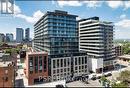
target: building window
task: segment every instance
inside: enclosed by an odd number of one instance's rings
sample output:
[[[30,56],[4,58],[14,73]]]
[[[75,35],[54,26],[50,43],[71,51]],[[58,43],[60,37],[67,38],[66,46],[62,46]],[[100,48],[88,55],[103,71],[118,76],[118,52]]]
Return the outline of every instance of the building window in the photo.
[[[63,69],[61,69],[61,74],[63,71]]]
[[[35,56],[35,73],[39,72],[38,71],[38,58],[39,57]]]
[[[59,58],[57,61],[57,67],[59,67]]]
[[[44,56],[44,72],[46,72],[47,68],[47,58],[48,57]]]
[[[85,69],[87,69],[87,65],[85,65]]]
[[[5,77],[5,82],[9,81],[8,80],[8,77]]]
[[[77,58],[75,58],[75,65],[77,65]]]
[[[29,57],[29,73],[32,74],[33,72],[33,57]]]
[[[78,58],[79,64],[80,66],[81,62],[80,57]]]
[[[84,66],[82,66],[82,69],[84,69]]]
[[[64,67],[66,67],[66,59],[64,59]]]
[[[56,72],[56,70],[53,70],[53,74],[57,73]]]
[[[60,61],[61,64],[61,67],[63,67],[63,59],[61,59],[61,63]]]
[[[70,68],[68,68],[68,71],[70,71]]]
[[[68,67],[70,65],[70,61],[68,57]]]
[[[75,70],[77,70],[77,67],[75,67]]]
[[[81,68],[81,66],[79,66],[79,71]]]
[[[53,60],[53,68],[55,68],[55,62],[57,61]]]
[[[87,64],[87,57],[85,57],[85,64]]]
[[[39,72],[42,72],[42,56],[39,56]]]
[[[84,57],[82,57],[82,64],[84,64]]]
[[[59,69],[57,69],[57,73],[59,73]]]
[[[64,68],[64,72],[66,72],[66,68]]]

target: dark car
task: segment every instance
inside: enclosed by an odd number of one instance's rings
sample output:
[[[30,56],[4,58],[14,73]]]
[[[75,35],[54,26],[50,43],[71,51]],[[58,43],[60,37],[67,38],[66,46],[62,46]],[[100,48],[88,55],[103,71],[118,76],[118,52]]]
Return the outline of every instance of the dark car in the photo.
[[[113,74],[109,73],[105,75],[108,77],[109,76],[113,76],[111,75]]]
[[[94,76],[90,79],[92,80],[96,80],[96,77]]]
[[[64,88],[64,86],[62,85],[56,85],[56,88]]]
[[[102,76],[98,76],[97,79],[100,79],[101,77]]]

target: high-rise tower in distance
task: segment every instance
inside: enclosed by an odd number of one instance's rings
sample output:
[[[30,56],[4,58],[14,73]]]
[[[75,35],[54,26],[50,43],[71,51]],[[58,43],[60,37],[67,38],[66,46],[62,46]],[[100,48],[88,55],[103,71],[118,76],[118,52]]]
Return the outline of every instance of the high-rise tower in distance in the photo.
[[[21,43],[23,41],[24,37],[23,38],[24,34],[24,30],[21,28],[16,28],[16,41],[17,43]]]

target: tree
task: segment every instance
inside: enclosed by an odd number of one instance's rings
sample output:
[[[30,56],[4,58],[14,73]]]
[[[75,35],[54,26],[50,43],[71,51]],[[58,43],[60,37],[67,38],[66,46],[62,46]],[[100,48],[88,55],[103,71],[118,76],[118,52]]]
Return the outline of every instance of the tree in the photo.
[[[110,84],[110,80],[108,80],[105,76],[102,76],[99,81],[101,84],[102,82],[102,86],[107,86],[108,88]]]
[[[120,81],[125,82],[130,82],[130,71],[126,70],[124,71],[123,71],[120,73],[118,78],[116,78]]]
[[[130,42],[124,42],[123,45],[123,53],[126,54],[130,54]]]
[[[11,54],[11,49],[5,49],[5,53],[7,53]]]
[[[128,83],[122,82],[116,83],[118,82],[113,82],[111,86],[112,87],[122,88],[120,87],[127,88],[128,87]]]

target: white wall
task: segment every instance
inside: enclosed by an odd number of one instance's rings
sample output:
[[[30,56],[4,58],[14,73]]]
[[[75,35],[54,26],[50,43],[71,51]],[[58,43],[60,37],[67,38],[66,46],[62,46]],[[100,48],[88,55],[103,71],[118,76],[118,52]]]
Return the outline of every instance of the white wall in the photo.
[[[96,72],[96,69],[104,67],[103,66],[103,59],[102,58],[100,59],[91,58],[92,60],[92,71]]]

